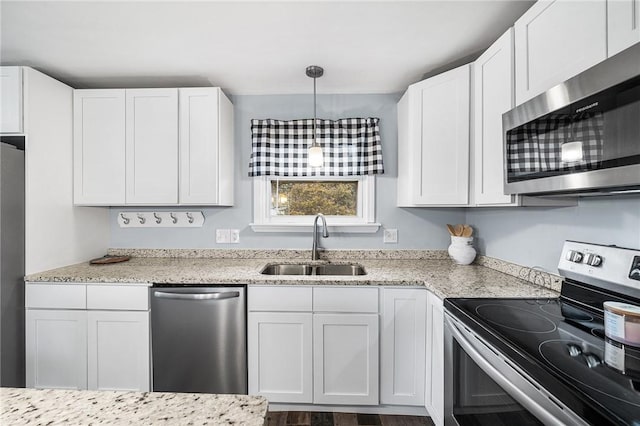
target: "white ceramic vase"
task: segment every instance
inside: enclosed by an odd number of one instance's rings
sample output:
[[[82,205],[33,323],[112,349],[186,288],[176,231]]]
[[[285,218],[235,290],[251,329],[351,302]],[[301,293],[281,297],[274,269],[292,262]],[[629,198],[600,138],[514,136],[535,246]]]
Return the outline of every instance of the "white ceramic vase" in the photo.
[[[451,236],[451,244],[448,249],[448,252],[453,261],[461,265],[467,265],[472,263],[476,256],[476,250],[472,245],[473,241],[473,237],[463,237]]]

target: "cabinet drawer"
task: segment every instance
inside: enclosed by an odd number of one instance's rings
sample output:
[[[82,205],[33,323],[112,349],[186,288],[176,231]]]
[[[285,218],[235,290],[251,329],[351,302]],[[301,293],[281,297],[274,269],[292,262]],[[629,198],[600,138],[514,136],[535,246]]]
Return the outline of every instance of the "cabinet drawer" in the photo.
[[[313,312],[347,312],[378,313],[379,308],[378,303],[378,288],[356,288],[351,287],[347,288],[313,288]]]
[[[26,284],[25,303],[26,308],[61,309],[86,309],[86,289],[85,285],[69,284]]]
[[[133,285],[87,285],[87,309],[120,310],[149,310],[149,289],[147,286]]]
[[[310,312],[312,308],[312,287],[272,286],[250,286],[248,290],[248,311],[306,311]]]

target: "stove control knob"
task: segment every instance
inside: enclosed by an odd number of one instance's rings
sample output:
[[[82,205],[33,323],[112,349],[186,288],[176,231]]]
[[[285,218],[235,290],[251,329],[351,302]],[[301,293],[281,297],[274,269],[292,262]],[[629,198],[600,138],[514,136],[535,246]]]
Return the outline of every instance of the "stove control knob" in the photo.
[[[585,263],[586,263],[591,266],[597,267],[601,265],[602,263],[602,257],[598,255],[594,254],[587,254],[585,258]]]
[[[566,257],[567,260],[576,263],[581,263],[583,258],[583,254],[580,252],[572,250],[571,250],[567,252]]]
[[[582,352],[581,347],[577,345],[573,344],[568,344],[568,350],[571,357],[575,357],[581,354]]]
[[[584,355],[588,368],[592,368],[596,367],[601,364],[601,360],[595,355],[590,353],[588,353]]]

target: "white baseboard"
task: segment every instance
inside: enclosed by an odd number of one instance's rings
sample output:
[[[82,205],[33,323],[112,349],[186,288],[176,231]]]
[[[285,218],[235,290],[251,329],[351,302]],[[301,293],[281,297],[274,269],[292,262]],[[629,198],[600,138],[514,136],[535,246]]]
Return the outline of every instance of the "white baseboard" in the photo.
[[[390,405],[364,406],[352,405],[354,406],[338,405],[302,404],[269,403],[269,411],[277,412],[278,411],[298,411],[321,412],[342,412],[368,414],[408,415],[417,416],[429,416],[424,406],[398,406]]]

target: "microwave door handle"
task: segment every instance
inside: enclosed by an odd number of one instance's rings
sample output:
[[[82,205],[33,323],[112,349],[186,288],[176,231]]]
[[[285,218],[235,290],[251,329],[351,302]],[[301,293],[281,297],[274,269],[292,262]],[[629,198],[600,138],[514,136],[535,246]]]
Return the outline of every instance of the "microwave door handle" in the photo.
[[[165,292],[157,291],[153,294],[158,298],[172,299],[193,300],[220,300],[234,298],[239,297],[240,293],[238,291],[224,292],[200,293],[181,293]]]
[[[561,424],[558,418],[551,413],[544,407],[524,392],[507,378],[484,357],[463,334],[454,323],[447,313],[444,316],[445,326],[461,347],[477,364],[485,373],[526,409],[537,417],[546,425]],[[572,420],[576,421],[576,424],[588,424],[572,415]],[[549,404],[554,404],[550,400]]]

